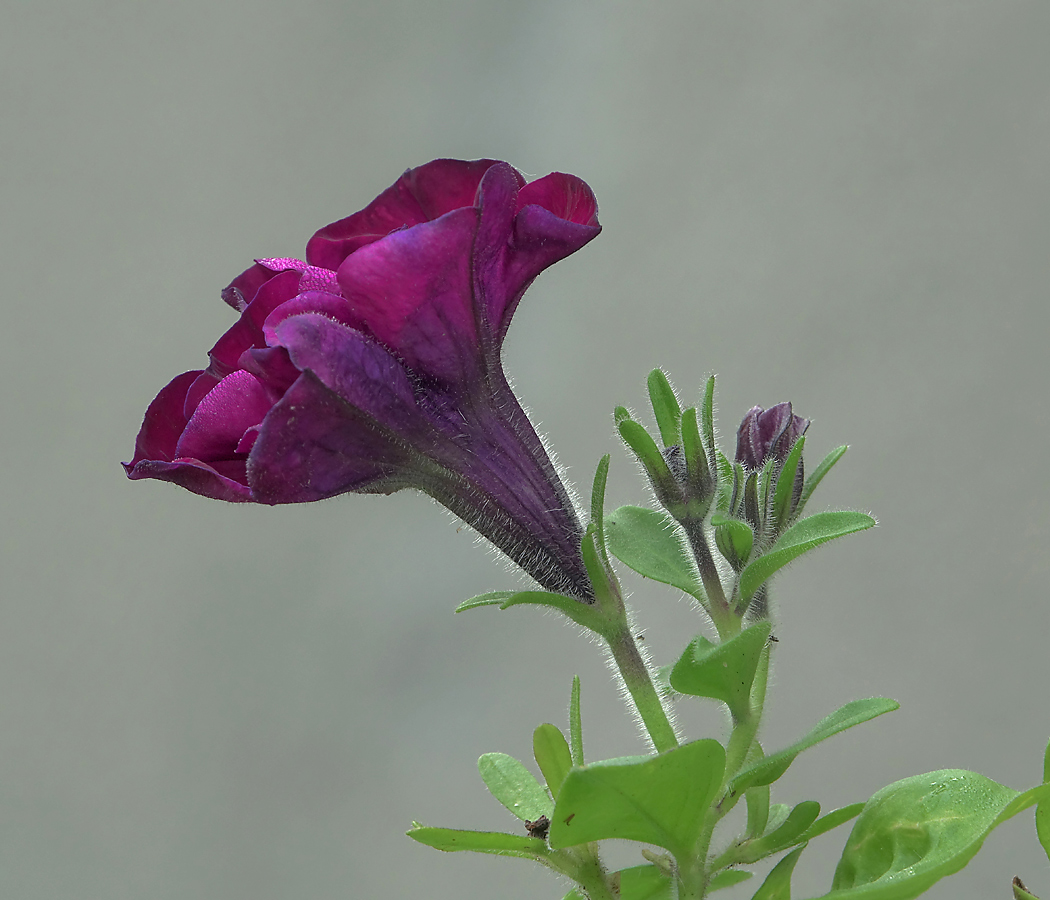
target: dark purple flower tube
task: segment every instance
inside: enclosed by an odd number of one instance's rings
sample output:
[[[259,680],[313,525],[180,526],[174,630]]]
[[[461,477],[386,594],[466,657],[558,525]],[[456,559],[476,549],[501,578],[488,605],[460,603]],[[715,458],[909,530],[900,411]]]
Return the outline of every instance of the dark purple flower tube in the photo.
[[[748,411],[738,429],[736,454],[734,458],[746,468],[752,470],[761,468],[769,458],[774,458],[778,466],[782,465],[795,442],[808,428],[810,421],[793,414],[790,402],[783,402],[765,410],[757,406]]]
[[[314,501],[347,492],[389,493],[415,487],[435,498],[483,534],[546,588],[590,600],[592,592],[580,554],[581,526],[573,503],[542,443],[507,383],[499,356],[515,306],[532,280],[549,265],[576,251],[600,233],[595,198],[585,182],[558,172],[529,183],[509,164],[492,161],[437,160],[407,172],[364,210],[319,230],[307,244],[306,259],[262,259],[235,279],[222,296],[241,316],[211,350],[209,369],[184,373],[164,388],[148,408],[127,473],[131,479],[153,478],[174,482],[198,494],[224,500],[273,504]]]

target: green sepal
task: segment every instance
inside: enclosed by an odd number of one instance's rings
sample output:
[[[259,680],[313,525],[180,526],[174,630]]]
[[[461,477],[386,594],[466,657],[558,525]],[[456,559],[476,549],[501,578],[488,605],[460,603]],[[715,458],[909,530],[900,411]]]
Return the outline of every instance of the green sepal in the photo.
[[[677,523],[666,513],[641,507],[621,506],[605,518],[605,530],[609,551],[626,565],[643,576],[676,587],[698,599],[704,598],[702,585],[692,557],[685,548]]]
[[[543,787],[522,762],[504,753],[488,753],[481,756],[478,761],[479,772],[490,793],[515,816],[523,821],[536,820],[543,816],[551,817],[554,804]]]
[[[1035,819],[1037,836],[1042,847],[1050,860],[1050,797],[1039,802],[1036,808]],[[1048,743],[1044,756],[1043,783],[1050,783],[1050,743]]]
[[[844,454],[848,448],[846,444],[831,451],[805,480],[795,513],[800,516],[803,508],[818,485],[825,476]]]
[[[473,597],[460,603],[455,609],[455,613],[461,612],[476,608],[487,606],[501,606],[506,600],[515,595],[519,591],[494,591]]]
[[[961,870],[975,854],[991,830],[1017,813],[1050,796],[1050,783],[1019,793],[977,773],[963,770],[943,770],[901,780],[882,789],[870,798],[850,834],[837,867],[831,891],[820,900],[913,900],[942,878]]]
[[[640,424],[632,419],[625,419],[619,423],[618,430],[621,437],[645,469],[656,491],[661,497],[676,488],[675,481],[657,444],[647,430]]]
[[[597,545],[604,562],[608,565],[608,560],[604,530],[604,503],[611,455],[607,454],[598,462],[592,486],[591,501],[591,519],[590,524],[596,528]]]
[[[690,643],[672,669],[670,680],[671,687],[680,693],[720,700],[728,706],[736,723],[745,720],[750,716],[751,689],[761,654],[768,641],[772,625],[766,621],[755,624],[716,646],[700,634]]]
[[[514,593],[500,604],[500,609],[505,610],[515,606],[526,605],[535,605],[544,606],[558,610],[580,625],[601,634],[604,621],[601,612],[592,604],[588,604],[570,596],[544,591],[522,591]]]
[[[814,838],[831,830],[857,817],[864,808],[865,803],[858,803],[833,810],[815,821],[800,838],[800,841],[808,842]]]
[[[624,406],[617,406],[614,410],[614,423],[618,429],[621,423],[632,418],[631,413]]]
[[[771,784],[782,776],[796,757],[805,750],[843,731],[881,715],[899,708],[899,703],[889,698],[870,698],[851,701],[820,721],[803,738],[786,748],[763,758],[747,767],[730,781],[730,790],[736,794],[753,786]]]
[[[803,841],[803,834],[818,819],[821,805],[815,801],[803,801],[795,806],[788,815],[784,823],[771,832],[744,844],[734,855],[734,862],[751,864],[779,852]]]
[[[651,403],[664,446],[669,447],[679,444],[680,432],[681,409],[674,391],[662,369],[656,368],[650,373],[647,380],[647,385]]]
[[[497,832],[462,830],[424,826],[414,823],[407,836],[420,843],[447,852],[469,851],[530,859],[545,862],[552,855],[543,839]]]
[[[740,574],[739,589],[742,602],[748,603],[760,587],[778,570],[806,552],[835,538],[873,527],[876,523],[872,516],[852,511],[821,512],[795,523],[782,534],[768,551],[748,564]]]
[[[717,488],[715,498],[715,508],[721,513],[729,517],[733,516],[732,503],[735,487],[735,475],[733,465],[721,451],[716,448],[714,470],[717,474]]]
[[[716,468],[716,446],[714,430],[714,403],[715,375],[710,375],[706,382],[701,407],[701,431],[708,454],[709,465],[712,470]]]
[[[588,900],[585,894],[581,892],[578,888],[572,888],[561,900]]]
[[[562,783],[573,765],[571,752],[564,736],[554,724],[545,723],[536,728],[533,735],[533,744],[534,756],[552,797],[556,800]]]
[[[752,900],[791,900],[790,881],[797,861],[806,845],[804,844],[782,858],[767,876],[763,883],[753,896]]]
[[[549,837],[550,847],[557,849],[609,838],[616,838],[654,844],[668,850],[680,860],[689,858],[724,773],[725,752],[718,742],[704,738],[654,756],[608,760],[572,769],[564,781],[552,815]]]
[[[762,507],[759,496],[759,479],[760,471],[752,471],[743,478],[742,501],[743,516],[757,531],[761,532],[763,525]]]
[[[723,556],[730,564],[736,572],[740,572],[747,563],[753,548],[754,534],[751,528],[746,522],[717,513],[711,517],[711,523],[714,527],[716,545]]]
[[[682,450],[685,460],[691,500],[703,503],[702,510],[692,513],[701,519],[709,507],[712,497],[712,482],[709,463],[701,441],[698,427],[696,409],[691,407],[682,413],[681,418]]]
[[[581,705],[581,683],[578,675],[574,675],[571,689],[569,715],[570,743],[570,748],[573,764],[582,767],[585,763],[583,745]]]
[[[796,441],[785,460],[776,478],[772,507],[773,520],[775,532],[779,532],[791,518],[795,484],[805,442],[805,436],[801,435]]]

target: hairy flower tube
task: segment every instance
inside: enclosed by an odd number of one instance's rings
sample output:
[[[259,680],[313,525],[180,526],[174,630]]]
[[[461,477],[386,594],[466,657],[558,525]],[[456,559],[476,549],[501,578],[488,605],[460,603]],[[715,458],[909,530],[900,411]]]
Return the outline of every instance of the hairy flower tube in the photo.
[[[470,524],[546,588],[588,600],[593,595],[580,552],[582,530],[572,499],[505,377],[499,353],[514,311],[527,286],[546,267],[576,251],[600,233],[595,197],[583,180],[557,172],[529,183],[510,164],[494,161],[437,160],[408,171],[365,209],[319,230],[307,244],[306,259],[262,259],[235,279],[222,296],[241,316],[211,349],[208,369],[181,374],[163,389],[148,408],[127,476],[171,481],[201,495],[224,500],[272,504],[314,501],[346,492],[389,493],[408,487],[424,491]]]

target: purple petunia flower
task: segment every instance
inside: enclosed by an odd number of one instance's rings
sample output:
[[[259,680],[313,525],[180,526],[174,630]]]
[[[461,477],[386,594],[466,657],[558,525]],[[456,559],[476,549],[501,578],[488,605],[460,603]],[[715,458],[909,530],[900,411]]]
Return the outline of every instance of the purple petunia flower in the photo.
[[[274,504],[318,500],[349,491],[383,493],[411,487],[429,494],[483,534],[546,588],[590,600],[592,593],[580,553],[581,527],[574,506],[540,440],[507,383],[500,360],[501,346],[516,305],[532,280],[548,266],[576,251],[600,233],[595,197],[584,181],[558,172],[529,183],[509,164],[493,161],[437,160],[409,171],[365,209],[318,231],[307,244],[306,259],[262,259],[235,279],[222,296],[241,316],[212,349],[209,369],[184,373],[164,388],[149,407],[127,473],[131,479],[158,478],[216,499]]]
[[[769,458],[775,459],[778,466],[782,465],[795,442],[804,434],[810,424],[809,420],[793,414],[790,402],[783,402],[766,410],[756,406],[749,410],[738,429],[736,454],[736,461],[742,463],[745,468],[752,470],[761,468]]]

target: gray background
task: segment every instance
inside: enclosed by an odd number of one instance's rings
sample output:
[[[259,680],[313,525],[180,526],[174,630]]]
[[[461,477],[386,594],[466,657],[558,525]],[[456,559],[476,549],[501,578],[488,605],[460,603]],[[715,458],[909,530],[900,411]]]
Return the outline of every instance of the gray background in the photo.
[[[749,406],[789,399],[810,418],[810,464],[839,442],[853,446],[815,502],[875,511],[882,527],[818,554],[781,577],[776,594],[781,616],[766,747],[787,743],[836,706],[858,696],[893,695],[903,710],[804,754],[782,781],[778,799],[842,805],[906,775],[943,767],[972,767],[1018,789],[1038,782],[1047,730],[1048,537],[1047,391],[1050,87],[1050,5],[1042,2],[634,3],[520,2],[48,3],[8,3],[0,30],[3,291],[2,594],[0,601],[0,897],[33,900],[116,898],[560,897],[565,887],[523,861],[442,856],[401,836],[412,820],[462,827],[514,827],[476,777],[476,756],[492,749],[527,757],[535,724],[564,721],[571,675],[581,673],[590,757],[642,751],[597,647],[554,618],[526,610],[451,615],[461,598],[520,582],[422,496],[346,497],[302,508],[259,508],[211,502],[161,483],[127,483],[121,472],[148,401],[174,374],[204,365],[208,348],[233,319],[217,293],[256,255],[299,255],[313,229],[364,206],[405,168],[439,156],[506,158],[534,177],[557,168],[584,177],[598,194],[605,231],[597,241],[541,277],[522,304],[506,345],[506,368],[573,479],[587,484],[599,455],[613,451],[612,503],[646,501],[643,486],[614,436],[610,411],[619,402],[643,410],[646,371],[663,364],[691,403],[707,372],[717,372],[723,436]],[[1014,873],[1047,896],[1050,876],[1027,813],[994,834],[974,864],[930,897],[1006,897]],[[669,591],[626,576],[650,649],[665,662],[697,628],[695,615]],[[826,891],[845,829],[813,844],[796,872],[796,897]],[[720,733],[720,716],[688,710],[680,720],[693,736]]]

